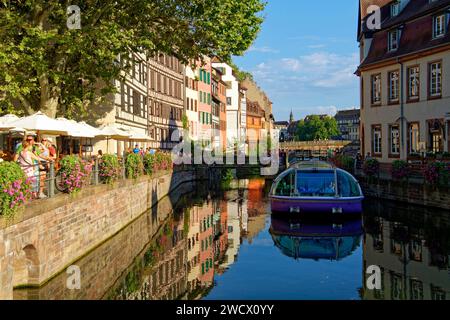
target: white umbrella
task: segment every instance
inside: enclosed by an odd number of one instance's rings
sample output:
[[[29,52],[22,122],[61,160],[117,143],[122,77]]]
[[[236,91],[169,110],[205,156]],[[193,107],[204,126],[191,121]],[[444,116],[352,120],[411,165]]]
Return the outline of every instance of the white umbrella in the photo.
[[[5,123],[0,123],[0,131],[9,131],[9,130],[14,128],[14,126],[9,125]]]
[[[108,125],[104,126],[100,129],[101,133],[98,137],[103,137],[107,139],[107,150],[109,153],[109,139],[120,140],[124,140],[129,139],[131,135],[128,133],[118,128],[113,124]]]
[[[90,125],[83,121],[79,123],[80,127],[82,127],[84,131],[85,131],[90,135],[95,136],[93,137],[101,136],[102,134],[101,130],[98,129]]]
[[[0,131],[9,131],[9,130],[14,128],[14,126],[12,125],[10,125],[10,123],[19,119],[20,118],[15,115],[10,114],[0,117]]]
[[[125,131],[118,128],[113,125],[109,125],[102,127],[100,130],[101,132],[99,136],[101,137],[105,137],[110,139],[121,140],[130,138],[131,134],[130,134]]]
[[[131,129],[127,129],[129,130],[126,130],[130,135],[129,140],[138,142],[142,142],[151,141],[151,138],[148,136],[142,133],[135,131]],[[125,132],[125,129],[123,129],[124,130]]]
[[[69,136],[81,138],[93,138],[96,136],[84,129],[84,126],[80,125],[80,124],[73,120],[69,120],[65,118],[57,118],[56,120],[62,123],[67,128],[68,134]]]
[[[58,121],[47,116],[41,112],[38,112],[30,116],[25,117],[10,123],[13,127],[17,127],[22,128],[28,131],[35,131],[39,134],[67,135],[68,133],[67,127],[62,123]]]
[[[10,114],[0,117],[0,124],[6,124],[10,123],[14,121],[16,121],[20,118],[18,116],[11,114]]]

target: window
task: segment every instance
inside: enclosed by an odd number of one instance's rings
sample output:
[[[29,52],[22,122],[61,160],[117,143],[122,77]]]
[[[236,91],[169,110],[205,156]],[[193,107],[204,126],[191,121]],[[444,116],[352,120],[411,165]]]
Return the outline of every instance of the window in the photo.
[[[388,51],[394,51],[398,49],[399,41],[399,30],[396,29],[389,32],[388,42]]]
[[[415,100],[419,99],[420,79],[420,67],[417,66],[415,67],[408,68],[408,99],[411,100]]]
[[[393,155],[399,155],[400,153],[400,136],[399,127],[396,125],[390,127],[390,154]]]
[[[413,123],[409,125],[409,153],[418,153],[419,151],[419,145],[420,137],[419,124],[417,123]]]
[[[382,135],[381,126],[374,126],[373,129],[373,135],[372,133],[373,139],[373,154],[381,154],[382,150]]]
[[[432,132],[431,134],[430,132],[431,151],[434,153],[438,153],[443,152],[443,137],[441,132]]]
[[[446,15],[444,14],[436,16],[433,19],[433,36],[434,38],[438,38],[444,36],[446,32]]]
[[[371,92],[372,100],[372,104],[377,104],[381,103],[381,74],[376,74],[378,75],[373,75],[371,81],[372,85]]]
[[[291,171],[279,181],[274,191],[274,195],[279,196],[291,196],[294,194],[295,188],[295,171]]]
[[[389,101],[392,102],[398,102],[399,98],[399,72],[397,71],[393,71],[395,72],[389,72],[388,76],[389,78]]]
[[[398,15],[400,11],[400,2],[393,2],[395,3],[391,4],[391,17],[394,17]]]
[[[432,97],[440,97],[442,93],[442,63],[440,62],[434,62],[436,63],[431,63],[429,66],[429,95]]]
[[[297,186],[298,192],[302,197],[313,196],[332,197],[336,195],[335,175],[334,171],[312,172],[307,172],[297,171]]]

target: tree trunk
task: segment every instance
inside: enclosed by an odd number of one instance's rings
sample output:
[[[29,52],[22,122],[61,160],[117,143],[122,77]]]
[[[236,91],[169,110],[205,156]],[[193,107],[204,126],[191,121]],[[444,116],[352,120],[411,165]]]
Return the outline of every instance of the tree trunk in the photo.
[[[59,98],[58,94],[56,94],[56,90],[51,88],[49,83],[47,74],[43,73],[39,78],[40,88],[40,111],[52,118],[56,117]]]

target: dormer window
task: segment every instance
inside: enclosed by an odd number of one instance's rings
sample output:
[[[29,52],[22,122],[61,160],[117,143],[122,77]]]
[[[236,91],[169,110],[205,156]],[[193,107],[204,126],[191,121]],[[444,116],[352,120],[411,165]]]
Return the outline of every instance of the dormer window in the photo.
[[[436,16],[433,19],[433,38],[439,38],[444,36],[446,32],[446,21],[447,21],[445,13],[440,15]]]
[[[397,16],[400,12],[400,3],[401,2],[397,1],[391,4],[391,17],[393,17]]]
[[[389,52],[397,50],[399,45],[400,31],[397,29],[389,31],[388,38],[388,50]]]

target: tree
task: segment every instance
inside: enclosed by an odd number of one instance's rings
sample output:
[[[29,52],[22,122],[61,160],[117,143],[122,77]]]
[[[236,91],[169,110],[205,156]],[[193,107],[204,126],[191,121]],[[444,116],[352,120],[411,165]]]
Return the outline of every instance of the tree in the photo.
[[[248,49],[258,34],[263,18],[260,14],[266,5],[260,0],[101,0],[77,0],[81,15],[81,29],[71,29],[67,27],[68,14],[67,9],[72,3],[67,0],[0,0],[0,112],[12,112],[20,114],[27,114],[40,110],[53,117],[59,114],[67,116],[86,112],[90,104],[100,103],[102,98],[115,90],[114,79],[122,80],[124,72],[132,67],[133,61],[124,60],[117,57],[130,57],[131,53],[141,53],[151,57],[159,51],[174,56],[185,63],[203,56],[218,56],[229,62],[231,55],[241,55]]]
[[[309,117],[305,120],[301,120],[298,124],[297,131],[297,138],[301,141],[328,140],[339,133],[337,123],[335,118],[328,116],[322,117],[314,115]]]

